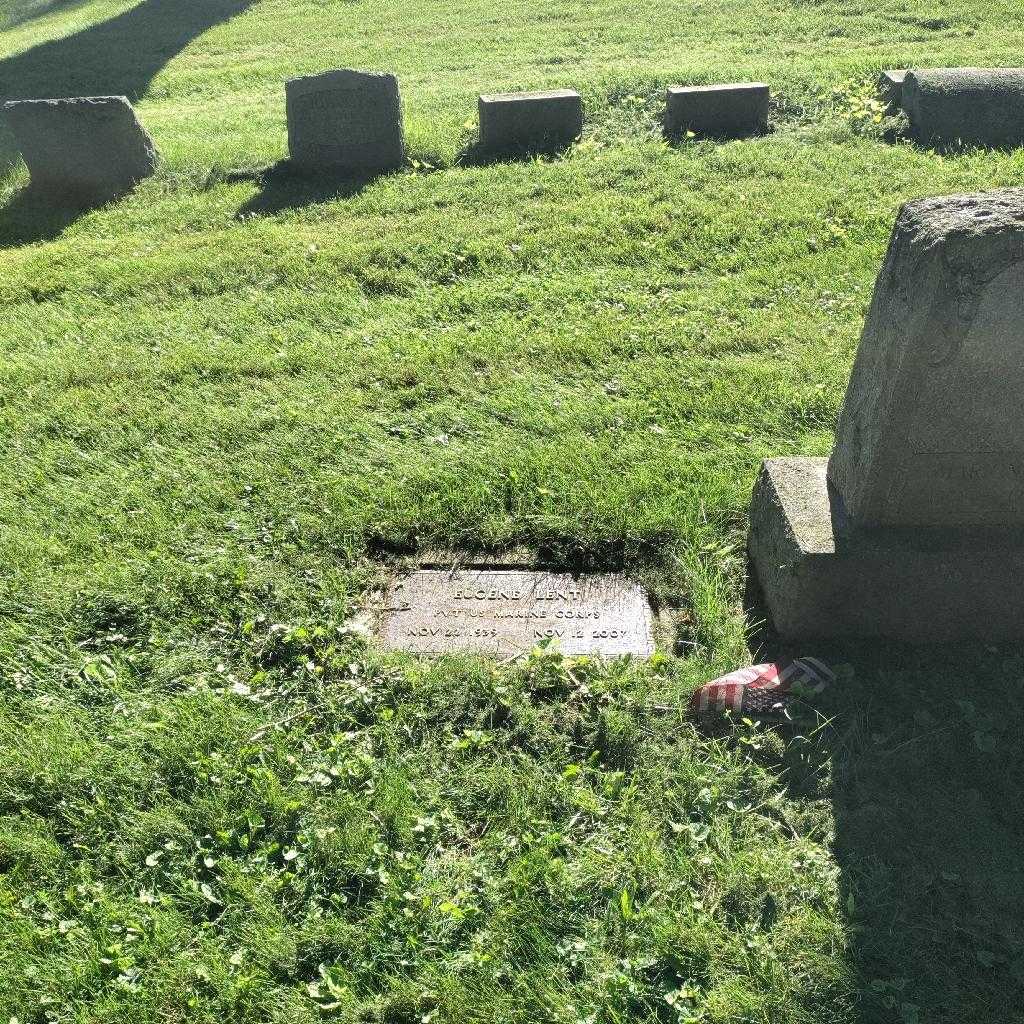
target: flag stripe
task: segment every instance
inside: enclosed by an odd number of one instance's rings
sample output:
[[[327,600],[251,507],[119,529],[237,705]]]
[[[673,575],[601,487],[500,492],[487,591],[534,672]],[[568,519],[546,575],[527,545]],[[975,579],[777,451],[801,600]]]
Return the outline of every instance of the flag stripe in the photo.
[[[818,693],[835,680],[835,675],[827,665],[815,658],[801,658],[782,665],[775,663],[765,663],[737,670],[703,685],[694,694],[691,700],[691,710],[699,717],[730,710],[738,714],[743,712],[756,713],[782,708],[796,685]]]

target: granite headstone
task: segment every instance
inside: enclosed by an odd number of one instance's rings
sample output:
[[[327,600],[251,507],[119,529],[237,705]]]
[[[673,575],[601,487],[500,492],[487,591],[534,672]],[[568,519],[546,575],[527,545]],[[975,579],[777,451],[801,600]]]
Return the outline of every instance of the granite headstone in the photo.
[[[151,138],[139,122],[129,100],[122,95],[10,101],[3,105],[3,113],[29,170],[33,187],[64,200],[100,202],[119,197],[156,171],[157,154]]]
[[[292,164],[300,170],[313,173],[370,174],[395,170],[403,164],[405,156],[404,130],[398,79],[393,74],[347,69],[342,69],[286,81],[286,98],[289,150]]]
[[[750,553],[773,619],[782,634],[799,638],[816,635],[888,636],[908,640],[1024,640],[1024,421],[1019,412],[1024,383],[1024,189],[916,200],[901,210],[877,283],[841,415],[831,459],[769,459],[758,478],[751,513]]]
[[[568,146],[579,137],[583,126],[583,106],[580,94],[569,88],[549,91],[480,95],[478,105],[479,110],[480,148],[485,154],[497,155],[524,152],[555,152]]]
[[[738,83],[703,86],[674,86],[667,89],[666,106],[666,132],[670,135],[678,135],[689,130],[697,135],[713,137],[736,137],[763,133],[767,130],[770,100],[769,86],[762,83]]]
[[[1024,144],[1024,68],[947,68],[908,71],[904,78],[901,101],[916,139],[921,142],[946,144],[963,143],[984,146],[1018,146]]]

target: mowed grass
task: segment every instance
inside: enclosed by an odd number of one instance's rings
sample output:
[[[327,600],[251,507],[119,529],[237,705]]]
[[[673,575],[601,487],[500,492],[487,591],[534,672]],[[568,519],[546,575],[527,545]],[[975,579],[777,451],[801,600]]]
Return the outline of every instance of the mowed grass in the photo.
[[[759,460],[773,454],[826,454],[870,291],[898,205],[919,196],[1021,183],[1022,153],[940,153],[886,142],[867,96],[882,66],[1020,63],[1016,4],[598,3],[143,2],[0,2],[0,96],[127,92],[165,155],[161,173],[123,201],[87,214],[46,208],[22,191],[26,174],[4,138],[0,192],[0,737],[0,1009],[17,1022],[678,1022],[1012,1022],[1024,1019],[1021,652],[852,646],[809,651],[843,666],[841,686],[790,726],[699,736],[682,712],[695,685],[752,657],[744,608],[746,503]],[[351,622],[401,556],[432,548],[495,550],[522,544],[560,565],[625,568],[675,612],[676,638],[651,664],[564,662],[550,651],[515,666],[453,658],[433,664],[384,653]],[[353,188],[284,176],[283,78],[344,65],[389,68],[402,78],[412,159],[406,172]],[[584,141],[559,160],[468,165],[477,92],[563,85],[579,87],[589,112]],[[773,83],[775,133],[753,141],[665,145],[657,121],[664,84],[750,78]]]

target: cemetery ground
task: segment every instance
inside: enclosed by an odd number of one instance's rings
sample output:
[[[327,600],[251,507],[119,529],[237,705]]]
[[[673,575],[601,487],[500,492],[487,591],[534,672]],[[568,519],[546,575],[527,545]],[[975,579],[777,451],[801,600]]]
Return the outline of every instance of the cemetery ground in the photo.
[[[1008,1022],[1024,1020],[1023,656],[1015,649],[820,644],[802,650],[842,667],[840,684],[781,729],[745,723],[702,737],[683,713],[694,686],[761,653],[745,607],[747,501],[762,457],[827,454],[870,292],[899,204],[914,197],[1021,184],[1023,152],[934,151],[887,139],[871,84],[882,67],[1020,64],[1016,2],[740,3],[425,2],[0,0],[0,94],[127,93],[163,155],[162,169],[129,197],[94,212],[52,209],[29,194],[9,139],[0,139],[0,686],[0,1020],[27,1022],[321,1021],[411,1022]],[[428,549],[493,550],[520,546],[541,552],[552,566],[628,570],[677,616],[676,642],[649,662],[566,661],[548,648],[521,664],[387,655],[353,625],[359,607],[401,559]],[[347,65],[391,70],[401,78],[411,153],[404,173],[345,186],[285,174],[284,78]],[[563,86],[582,91],[588,119],[581,143],[558,159],[478,164],[469,159],[477,93]],[[731,143],[662,141],[658,117],[667,84],[750,79],[772,84],[773,134]]]

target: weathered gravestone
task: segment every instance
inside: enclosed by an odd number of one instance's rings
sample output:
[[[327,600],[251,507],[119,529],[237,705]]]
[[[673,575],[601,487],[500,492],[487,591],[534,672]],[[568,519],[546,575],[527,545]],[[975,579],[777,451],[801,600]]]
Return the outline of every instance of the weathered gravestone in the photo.
[[[1015,146],[1024,144],[1024,68],[996,69],[955,68],[907,71],[900,98],[915,137],[922,142],[955,143],[960,142],[984,146]]]
[[[394,170],[401,166],[405,157],[404,132],[398,79],[393,74],[343,69],[286,81],[286,101],[289,148],[292,165],[304,171],[318,173],[369,174]]]
[[[734,137],[764,133],[767,129],[770,98],[770,88],[762,83],[739,83],[704,86],[670,87],[667,91],[665,128],[668,135],[678,135],[687,131],[710,137]]]
[[[484,153],[496,155],[523,152],[555,152],[568,146],[579,137],[583,126],[583,108],[581,95],[571,88],[550,91],[481,95],[478,102],[480,135],[479,146]]]
[[[886,103],[886,112],[893,115],[901,108],[902,100],[902,94],[906,70],[884,70],[879,77],[878,86],[879,92],[882,98]]]
[[[138,120],[127,98],[123,96],[106,96],[12,101],[4,104],[3,113],[29,170],[33,187],[73,201],[103,202],[128,192],[140,181],[154,174],[157,163],[157,153],[150,137]]]
[[[907,204],[899,215],[868,314],[830,459],[784,458],[766,461],[756,484],[751,512],[750,554],[777,630],[787,636],[886,636],[907,640],[1024,640],[1024,243],[1024,189],[928,199]]]
[[[617,656],[627,654],[648,657],[654,653],[653,620],[650,604],[642,588],[618,576],[585,576],[517,570],[466,569],[462,570],[418,570],[396,581],[387,594],[382,625],[383,638],[388,647],[424,654],[462,652],[501,656],[524,654],[545,641],[562,654]]]

